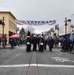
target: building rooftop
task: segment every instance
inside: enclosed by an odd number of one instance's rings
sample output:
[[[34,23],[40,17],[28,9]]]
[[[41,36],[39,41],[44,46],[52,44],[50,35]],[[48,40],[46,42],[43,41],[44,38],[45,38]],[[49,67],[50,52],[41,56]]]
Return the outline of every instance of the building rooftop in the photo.
[[[9,11],[0,11],[0,13],[8,13],[11,14],[16,20],[16,17]]]

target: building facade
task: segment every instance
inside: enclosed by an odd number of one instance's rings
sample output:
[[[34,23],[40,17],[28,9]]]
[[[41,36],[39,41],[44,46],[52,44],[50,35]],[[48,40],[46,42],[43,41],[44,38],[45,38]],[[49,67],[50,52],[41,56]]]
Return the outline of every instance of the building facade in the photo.
[[[2,20],[4,16],[4,24],[5,22],[4,29],[4,34],[6,35],[7,39],[7,44],[9,44],[9,36],[15,33],[16,33],[16,21],[15,23],[16,19],[15,17],[11,12],[7,11],[8,12],[4,11],[1,11],[0,14],[0,20]],[[0,34],[3,34],[3,27],[1,23],[0,26]]]
[[[64,21],[61,25],[60,23],[59,30],[59,36],[63,36],[62,37],[66,36],[70,37],[71,25],[71,19],[67,19],[66,24]]]
[[[66,34],[69,35],[70,35],[71,25],[71,19],[68,19],[67,22],[67,27]]]

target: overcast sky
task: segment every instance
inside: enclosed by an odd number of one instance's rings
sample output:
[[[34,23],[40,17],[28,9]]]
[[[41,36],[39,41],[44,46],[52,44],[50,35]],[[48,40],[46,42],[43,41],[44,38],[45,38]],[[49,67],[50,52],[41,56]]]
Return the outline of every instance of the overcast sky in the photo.
[[[0,11],[11,11],[12,13],[17,19],[22,20],[56,20],[57,24],[60,23],[64,22],[65,18],[65,17],[70,18],[73,13],[74,15],[74,0],[0,0]],[[37,27],[39,26],[37,26],[35,27],[36,31],[37,32],[44,31],[49,29],[54,26],[47,25],[45,26],[40,27],[42,26]]]

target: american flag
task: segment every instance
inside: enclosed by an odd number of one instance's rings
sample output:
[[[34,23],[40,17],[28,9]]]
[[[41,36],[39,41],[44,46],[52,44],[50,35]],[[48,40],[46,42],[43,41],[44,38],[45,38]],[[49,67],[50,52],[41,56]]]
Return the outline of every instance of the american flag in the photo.
[[[16,20],[16,24],[23,25],[23,24],[27,24],[26,21],[22,20]]]

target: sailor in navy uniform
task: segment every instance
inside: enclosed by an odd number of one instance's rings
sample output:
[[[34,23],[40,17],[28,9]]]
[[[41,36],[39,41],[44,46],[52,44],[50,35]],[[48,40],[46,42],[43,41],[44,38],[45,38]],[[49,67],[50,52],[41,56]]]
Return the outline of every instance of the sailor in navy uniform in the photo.
[[[31,37],[29,36],[27,36],[26,45],[26,50],[27,52],[31,51]]]
[[[42,52],[43,52],[44,46],[44,40],[43,36],[41,36],[39,44],[39,51]]]
[[[36,51],[37,49],[37,38],[35,34],[32,41],[33,45],[33,51]]]

